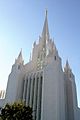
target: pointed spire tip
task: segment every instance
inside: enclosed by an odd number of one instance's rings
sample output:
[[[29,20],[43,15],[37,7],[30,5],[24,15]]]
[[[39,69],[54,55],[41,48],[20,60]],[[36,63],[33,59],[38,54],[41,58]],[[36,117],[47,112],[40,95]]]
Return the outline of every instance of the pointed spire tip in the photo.
[[[42,35],[46,40],[46,36],[48,40],[49,36],[49,31],[48,26],[47,13],[47,9],[46,12],[44,24],[42,34]]]
[[[46,16],[47,18],[47,14],[48,12],[46,8],[46,10]]]
[[[70,69],[70,66],[67,58],[66,63],[66,68]]]

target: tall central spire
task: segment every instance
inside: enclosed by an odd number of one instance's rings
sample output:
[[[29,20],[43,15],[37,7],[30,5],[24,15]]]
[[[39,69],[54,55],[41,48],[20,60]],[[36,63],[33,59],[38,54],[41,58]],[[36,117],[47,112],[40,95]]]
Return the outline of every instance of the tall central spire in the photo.
[[[49,38],[49,31],[48,26],[47,13],[47,9],[46,11],[45,20],[42,33],[42,36],[44,40],[48,40]]]

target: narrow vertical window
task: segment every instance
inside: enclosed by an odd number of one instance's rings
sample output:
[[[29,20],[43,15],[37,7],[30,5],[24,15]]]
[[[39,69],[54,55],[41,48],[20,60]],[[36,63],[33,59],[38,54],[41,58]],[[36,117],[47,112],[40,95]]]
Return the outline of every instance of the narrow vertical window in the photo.
[[[56,56],[54,58],[56,61]]]

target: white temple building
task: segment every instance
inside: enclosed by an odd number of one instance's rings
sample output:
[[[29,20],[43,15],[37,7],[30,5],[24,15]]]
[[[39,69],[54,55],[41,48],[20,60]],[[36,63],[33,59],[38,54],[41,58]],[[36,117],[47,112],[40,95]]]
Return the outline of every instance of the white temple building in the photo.
[[[43,29],[41,36],[39,38],[39,43],[34,42],[33,46],[32,53],[30,60],[27,64],[24,64],[24,61],[22,55],[22,51],[20,51],[20,53],[14,64],[12,65],[12,69],[10,74],[8,78],[8,82],[6,92],[5,98],[4,99],[0,99],[0,105],[1,107],[5,105],[7,103],[11,103],[18,100],[22,100],[26,102],[26,105],[28,105],[32,107],[33,111],[33,116],[34,120],[80,120],[80,109],[78,108],[77,97],[75,79],[75,77],[69,65],[68,60],[66,63],[64,70],[63,70],[62,66],[62,62],[55,45],[53,40],[50,37],[48,26],[47,14],[47,10],[46,13]]]

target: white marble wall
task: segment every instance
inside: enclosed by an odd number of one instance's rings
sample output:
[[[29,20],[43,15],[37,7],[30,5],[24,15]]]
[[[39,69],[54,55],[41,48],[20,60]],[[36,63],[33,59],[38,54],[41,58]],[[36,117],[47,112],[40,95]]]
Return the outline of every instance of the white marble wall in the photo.
[[[65,120],[65,107],[64,92],[64,79],[62,70],[60,61],[56,59],[57,60],[53,60],[52,63],[51,63],[44,69],[43,74],[43,83],[42,98],[42,111],[41,115],[42,113],[41,117],[42,116],[41,120]]]

